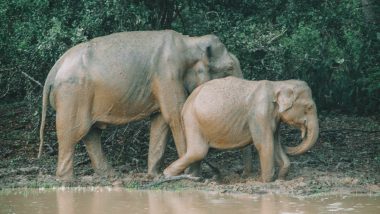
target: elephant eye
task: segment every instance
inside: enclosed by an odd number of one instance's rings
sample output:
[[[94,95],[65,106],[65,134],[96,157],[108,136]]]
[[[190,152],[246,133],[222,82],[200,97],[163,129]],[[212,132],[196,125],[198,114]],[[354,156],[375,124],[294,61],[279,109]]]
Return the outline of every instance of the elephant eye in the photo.
[[[309,103],[310,104],[307,104],[305,109],[307,110],[305,111],[311,111],[313,108],[313,104]]]
[[[232,71],[234,69],[233,65],[231,65],[227,67],[227,69],[228,71]]]

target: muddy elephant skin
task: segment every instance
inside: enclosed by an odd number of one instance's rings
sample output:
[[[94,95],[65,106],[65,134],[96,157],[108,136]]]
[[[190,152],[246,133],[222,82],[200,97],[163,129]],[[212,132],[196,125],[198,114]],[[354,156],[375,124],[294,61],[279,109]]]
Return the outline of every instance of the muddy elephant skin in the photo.
[[[242,147],[252,143],[258,151],[260,159],[262,182],[272,181],[274,174],[274,162],[280,166],[278,176],[281,180],[286,176],[290,164],[287,154],[296,155],[306,152],[314,145],[318,137],[319,129],[316,105],[313,100],[311,90],[305,82],[296,80],[280,81],[250,81],[232,77],[228,77],[221,79],[209,81],[194,90],[187,100],[182,111],[187,147],[186,154],[173,163],[163,171],[167,177],[178,175],[190,164],[202,160],[206,155],[209,148],[224,149],[230,149]],[[280,121],[301,129],[303,141],[297,147],[281,147],[278,130]]]
[[[152,120],[149,149],[148,172],[153,175],[157,174],[163,155],[169,131],[172,132],[179,156],[185,153],[185,141],[180,113],[183,105],[189,93],[197,86],[211,79],[220,78],[232,75],[242,77],[239,62],[235,56],[230,53],[216,36],[212,35],[197,37],[186,36],[171,30],[164,31],[141,31],[117,33],[93,39],[69,49],[56,63],[48,74],[43,91],[43,105],[40,135],[40,156],[43,143],[43,136],[47,106],[49,102],[56,111],[56,125],[59,148],[58,163],[56,174],[59,179],[70,180],[73,175],[73,163],[74,147],[77,142],[83,140],[95,171],[100,174],[112,174],[112,168],[108,165],[102,150],[100,141],[101,131],[109,125],[120,125],[147,117],[155,113]]]

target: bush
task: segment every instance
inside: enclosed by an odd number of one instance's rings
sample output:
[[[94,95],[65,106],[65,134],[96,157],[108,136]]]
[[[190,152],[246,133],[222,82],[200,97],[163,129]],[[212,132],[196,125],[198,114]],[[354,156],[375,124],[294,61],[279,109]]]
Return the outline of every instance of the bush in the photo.
[[[220,37],[230,51],[236,54],[240,60],[244,74],[246,79],[269,79],[274,80],[294,78],[307,81],[311,87],[319,108],[326,110],[339,110],[354,113],[368,114],[375,113],[380,103],[380,87],[379,44],[380,36],[378,21],[379,8],[376,4],[362,5],[362,0],[318,1],[274,0],[270,1],[224,0],[198,0],[192,1],[164,0],[124,1],[120,0],[90,1],[79,1],[69,0],[57,1],[41,0],[27,1],[12,0],[0,2],[0,98],[24,98],[28,93],[41,94],[41,88],[22,75],[22,71],[42,83],[53,64],[68,48],[95,37],[122,31],[163,29],[170,28],[191,35],[201,35],[213,33]]]

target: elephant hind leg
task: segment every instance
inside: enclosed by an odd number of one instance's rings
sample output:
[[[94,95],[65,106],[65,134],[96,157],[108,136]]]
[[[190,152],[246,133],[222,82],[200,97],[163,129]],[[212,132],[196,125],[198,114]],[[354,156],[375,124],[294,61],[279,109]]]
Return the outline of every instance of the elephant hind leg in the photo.
[[[207,154],[209,148],[207,145],[203,144],[198,147],[198,148],[190,150],[183,156],[174,162],[164,170],[164,175],[167,177],[179,175],[180,173],[184,172],[185,169],[192,164],[198,162],[204,158]]]
[[[157,175],[162,162],[168,139],[169,135],[169,126],[164,119],[162,115],[163,114],[158,114],[153,118],[151,122],[150,135],[149,147],[148,162],[148,174],[153,177]]]
[[[73,167],[74,149],[77,142],[87,133],[88,129],[80,127],[73,127],[73,125],[69,125],[72,123],[67,123],[66,118],[62,118],[61,114],[57,112],[57,118],[56,122],[57,130],[57,135],[59,147],[58,158],[58,163],[56,173],[56,175],[59,180],[68,181],[73,178]]]
[[[56,174],[57,178],[61,180],[71,180],[73,176],[73,161],[75,145],[87,134],[92,125],[89,113],[90,111],[90,107],[89,96],[78,96],[82,94],[80,88],[72,86],[67,87],[62,87],[58,89],[55,97],[56,103],[55,103],[57,111],[56,116],[56,121],[57,137],[59,146],[58,159],[58,164]]]
[[[98,128],[96,127],[92,127],[85,137],[83,139],[84,142],[91,161],[92,166],[96,173],[100,175],[114,175],[114,172],[107,162],[106,158],[102,149],[101,142],[101,135],[102,131]]]
[[[73,163],[74,149],[74,145],[71,141],[70,143],[60,140],[59,142],[58,163],[56,171],[56,175],[59,180],[66,181],[70,181],[73,177]]]
[[[194,123],[186,125],[187,122],[185,118],[184,124],[185,123],[187,147],[186,154],[181,157],[164,170],[164,175],[168,177],[177,175],[181,173],[190,165],[198,162],[202,160],[206,156],[209,149],[209,146],[206,139],[205,140],[198,128],[193,124]]]

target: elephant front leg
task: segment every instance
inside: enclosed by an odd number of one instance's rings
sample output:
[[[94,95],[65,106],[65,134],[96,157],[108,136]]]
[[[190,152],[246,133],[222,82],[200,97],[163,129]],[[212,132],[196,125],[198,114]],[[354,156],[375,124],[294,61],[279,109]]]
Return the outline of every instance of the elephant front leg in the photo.
[[[169,133],[169,126],[166,122],[161,114],[155,115],[151,122],[150,137],[149,145],[148,164],[148,174],[151,176],[156,176],[158,173],[160,165],[161,166],[168,139]]]
[[[280,144],[279,133],[280,132],[276,131],[275,136],[275,140],[274,144],[275,148],[275,158],[276,162],[279,166],[279,168],[278,179],[285,180],[285,178],[289,170],[290,164],[289,158],[283,149],[282,145]]]
[[[282,147],[282,145],[278,145],[278,148],[276,152],[279,160],[278,162],[280,169],[279,167],[278,179],[283,180],[285,180],[285,178],[288,173],[290,165],[290,163],[289,159],[284,151]]]
[[[254,144],[258,151],[260,160],[261,172],[262,182],[271,182],[273,179],[275,170],[274,169],[274,145],[273,132],[271,128],[265,122],[259,123],[254,122],[250,124],[251,133],[254,143]]]
[[[262,182],[269,182],[273,181],[274,171],[274,158],[273,156],[274,152],[273,143],[263,143],[265,144],[261,144],[258,149],[260,158],[261,172]]]
[[[114,175],[114,172],[107,162],[106,158],[102,149],[101,142],[101,130],[95,127],[93,127],[83,139],[84,142],[91,161],[92,166],[95,172],[96,173],[100,175],[106,176],[110,176]]]

